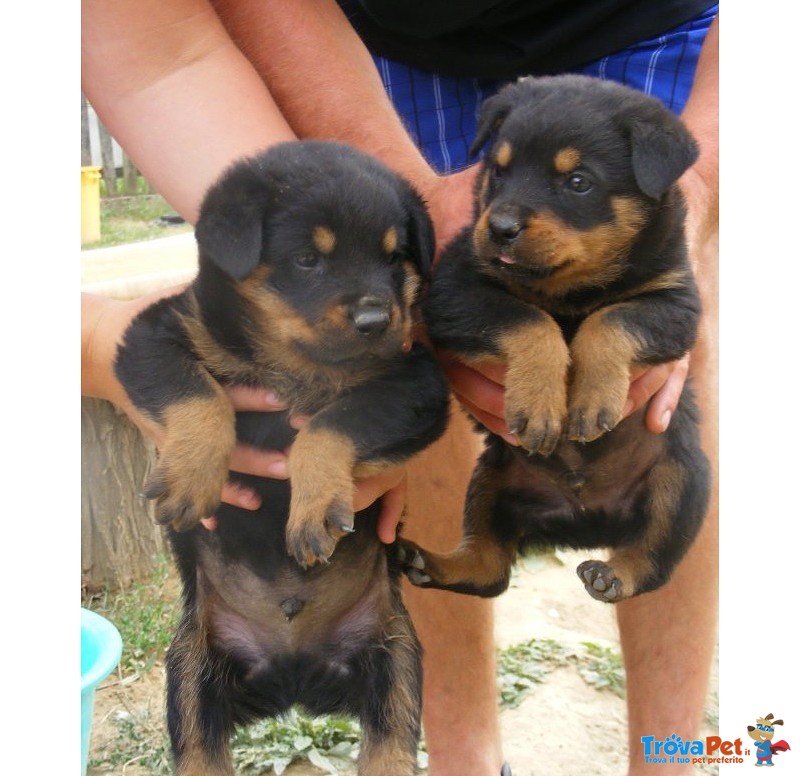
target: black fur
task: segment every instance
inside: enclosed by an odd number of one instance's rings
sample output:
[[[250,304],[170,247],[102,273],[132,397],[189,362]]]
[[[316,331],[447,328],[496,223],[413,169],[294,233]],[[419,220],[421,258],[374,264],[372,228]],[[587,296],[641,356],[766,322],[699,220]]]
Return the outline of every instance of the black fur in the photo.
[[[699,443],[697,411],[688,382],[667,432],[657,436],[645,430],[643,409],[619,423],[630,366],[660,364],[680,358],[694,345],[700,313],[699,296],[688,262],[683,226],[684,206],[675,181],[697,157],[697,146],[682,123],[653,99],[625,87],[577,75],[523,80],[485,101],[473,150],[493,139],[477,179],[474,220],[444,251],[423,309],[433,343],[468,360],[492,358],[509,362],[509,373],[528,359],[532,365],[548,365],[546,350],[559,341],[566,345],[563,369],[555,384],[523,385],[533,400],[547,390],[555,395],[550,416],[541,421],[535,409],[522,407],[516,418],[524,447],[514,447],[490,432],[468,494],[462,546],[451,556],[437,556],[407,541],[402,545],[407,574],[418,585],[494,597],[506,588],[514,556],[529,549],[609,547],[636,557],[633,563],[612,558],[608,566],[580,564],[579,575],[593,598],[614,602],[663,585],[697,534],[707,508],[710,470]],[[581,360],[592,356],[592,337],[610,362],[616,353],[631,351],[615,372],[623,390],[609,397],[600,372],[609,365],[600,358],[593,373]],[[529,346],[510,339],[510,333],[530,331]],[[601,397],[591,412],[581,403],[586,395]],[[531,365],[528,380],[542,379]],[[537,337],[551,331],[548,342]]]
[[[273,388],[290,406],[289,412],[237,414],[235,424],[238,440],[262,449],[285,449],[297,436],[288,423],[290,412],[313,416],[301,434],[343,446],[342,455],[353,453],[353,464],[388,465],[406,460],[441,436],[447,422],[448,388],[430,351],[410,341],[410,304],[414,301],[413,276],[429,271],[434,232],[422,202],[408,184],[375,161],[347,147],[329,143],[299,142],[280,146],[231,167],[205,197],[196,231],[200,252],[198,277],[184,293],[151,306],[133,321],[117,354],[116,373],[136,407],[162,427],[165,438],[153,492],[159,494],[158,519],[171,524],[168,533],[183,583],[183,617],[167,656],[168,722],[178,773],[230,773],[228,741],[234,727],[300,704],[314,714],[334,712],[359,716],[364,732],[360,773],[374,772],[371,757],[398,756],[398,773],[412,773],[419,733],[421,674],[419,645],[399,595],[399,567],[392,548],[381,546],[376,533],[379,502],[352,517],[354,533],[332,539],[333,552],[309,560],[287,545],[286,532],[293,501],[289,482],[230,473],[230,479],[258,491],[264,504],[255,513],[213,502],[192,502],[193,494],[210,474],[202,458],[183,460],[180,455],[202,454],[224,436],[226,399],[217,386],[241,384]],[[358,310],[385,312],[385,330],[358,330]],[[214,512],[219,522],[215,532],[197,526],[197,520]],[[191,443],[176,454],[169,442],[180,434]],[[197,418],[197,429],[179,428],[181,418]],[[330,513],[316,515],[322,530],[330,530]],[[291,484],[295,489],[316,487],[313,478]],[[188,495],[177,504],[172,492],[182,487]]]

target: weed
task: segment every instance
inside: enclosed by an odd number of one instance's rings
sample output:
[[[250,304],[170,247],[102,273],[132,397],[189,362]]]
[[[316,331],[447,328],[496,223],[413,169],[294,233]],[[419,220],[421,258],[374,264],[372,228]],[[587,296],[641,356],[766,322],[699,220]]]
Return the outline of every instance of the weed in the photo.
[[[624,670],[620,654],[612,649],[589,642],[581,642],[586,652],[577,656],[577,670],[585,681],[598,689],[607,689],[622,698],[625,694],[625,685]]]
[[[546,675],[556,667],[566,665],[568,652],[561,644],[551,639],[533,639],[498,651],[497,664],[498,664],[497,679],[501,706],[505,708],[516,708],[534,684],[541,683]]]
[[[156,567],[147,581],[133,584],[129,588],[112,593],[107,591],[86,598],[82,605],[109,619],[118,629],[122,638],[123,648],[120,669],[123,674],[135,674],[150,670],[156,661],[163,655],[173,636],[179,617],[179,605],[173,596],[163,594],[172,568],[167,557],[158,558]]]

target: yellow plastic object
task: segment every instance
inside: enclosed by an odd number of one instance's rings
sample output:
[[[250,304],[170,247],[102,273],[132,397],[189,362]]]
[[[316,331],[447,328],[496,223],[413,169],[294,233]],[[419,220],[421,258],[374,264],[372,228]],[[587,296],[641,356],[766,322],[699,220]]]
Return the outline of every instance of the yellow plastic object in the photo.
[[[99,241],[101,236],[100,207],[100,190],[101,166],[87,166],[81,168],[81,244]]]

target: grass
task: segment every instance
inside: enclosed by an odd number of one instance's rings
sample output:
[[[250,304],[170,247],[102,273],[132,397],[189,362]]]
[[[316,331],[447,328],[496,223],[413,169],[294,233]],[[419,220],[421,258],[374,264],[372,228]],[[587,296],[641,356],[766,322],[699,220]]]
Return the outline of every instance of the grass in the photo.
[[[231,742],[236,772],[252,776],[259,774],[281,774],[293,761],[307,761],[333,775],[352,765],[357,756],[360,737],[360,726],[353,720],[332,716],[313,718],[295,710],[281,718],[261,721],[239,731]],[[115,593],[105,592],[84,598],[82,604],[110,619],[120,631],[124,645],[120,669],[123,686],[149,671],[161,660],[177,625],[179,609],[171,561],[165,557],[160,559],[150,579]],[[600,691],[608,691],[620,696],[624,695],[624,676],[620,656],[616,651],[588,642],[572,647],[550,639],[532,639],[498,651],[498,695],[501,708],[514,708],[555,669],[574,668],[586,682]],[[116,771],[133,762],[154,776],[171,774],[168,740],[163,712],[163,702],[160,698],[151,705],[132,709],[122,700],[124,708],[113,718],[118,732],[115,740],[91,763],[92,767]],[[420,766],[425,766],[424,744],[419,753]]]
[[[175,211],[170,206],[159,194],[141,194],[136,196],[102,197],[100,203],[101,237],[99,241],[84,244],[82,248],[87,249],[105,247],[158,238],[191,230],[191,226],[187,224],[172,225],[163,223],[159,220],[163,216],[175,215]]]

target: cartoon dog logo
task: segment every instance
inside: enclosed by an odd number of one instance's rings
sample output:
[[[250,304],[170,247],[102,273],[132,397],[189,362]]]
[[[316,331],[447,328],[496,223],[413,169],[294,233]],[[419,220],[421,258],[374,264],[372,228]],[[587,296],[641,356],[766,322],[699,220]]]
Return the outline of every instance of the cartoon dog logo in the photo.
[[[757,758],[756,767],[773,766],[772,758],[775,754],[790,750],[789,744],[783,740],[773,743],[773,739],[776,725],[784,725],[783,719],[773,720],[773,714],[769,714],[764,718],[757,718],[755,727],[747,725],[748,734],[756,743]]]

